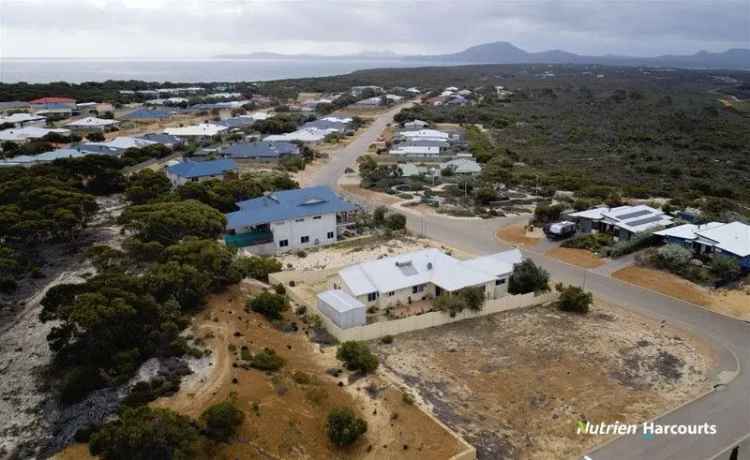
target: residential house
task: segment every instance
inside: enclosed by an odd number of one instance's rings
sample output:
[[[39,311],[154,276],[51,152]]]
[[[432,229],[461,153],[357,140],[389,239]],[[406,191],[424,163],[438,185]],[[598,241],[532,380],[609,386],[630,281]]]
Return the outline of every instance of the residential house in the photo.
[[[262,161],[277,160],[286,156],[296,156],[301,154],[300,149],[298,145],[290,142],[278,142],[256,141],[257,142],[237,143],[232,144],[221,152],[221,156],[238,160],[255,160]]]
[[[33,126],[27,126],[22,128],[13,128],[0,131],[0,142],[8,141],[18,143],[23,143],[34,140],[40,139],[50,133],[57,133],[66,136],[70,135],[70,130],[66,129],[50,129]]]
[[[678,244],[691,250],[698,255],[718,254],[736,258],[743,269],[750,270],[750,225],[739,222],[724,223],[718,222],[710,222],[702,225],[690,224],[681,225],[655,232],[655,234],[661,236],[666,243],[673,244]]]
[[[6,126],[14,128],[20,128],[28,126],[42,127],[46,126],[47,118],[39,115],[34,115],[27,113],[15,113],[7,116],[0,116],[0,126]]]
[[[197,161],[186,160],[168,167],[165,173],[175,187],[190,182],[201,182],[216,179],[225,179],[228,174],[237,174],[239,171],[237,164],[231,159],[218,159],[220,160]]]
[[[173,148],[183,143],[182,139],[178,137],[163,133],[148,133],[139,137],[142,139],[164,145],[170,148]]]
[[[488,256],[462,261],[450,256],[435,248],[431,248],[353,265],[343,269],[328,283],[331,289],[342,290],[366,306],[382,308],[408,304],[437,297],[446,293],[452,293],[468,287],[482,287],[486,299],[494,299],[507,295],[507,284],[515,265],[522,261],[522,254],[516,249]]]
[[[115,127],[119,125],[119,121],[111,119],[106,119],[95,117],[87,117],[81,119],[68,122],[65,126],[70,129],[78,131],[93,132],[101,132]]]
[[[318,310],[324,315],[329,318],[340,328],[344,329],[366,325],[367,321],[367,317],[366,306],[361,302],[344,291],[340,290],[328,290],[317,295],[318,301]]]
[[[3,102],[0,102],[0,114],[10,114],[18,112],[29,112],[32,108],[31,104],[27,102],[21,101],[7,101]]]
[[[200,124],[182,127],[166,128],[164,133],[181,138],[185,140],[198,141],[211,138],[220,134],[228,130],[228,127],[222,125],[209,123],[202,123]]]
[[[224,238],[228,245],[250,248],[253,252],[261,254],[273,254],[335,243],[345,228],[351,224],[351,215],[359,209],[341,198],[328,187],[320,186],[300,189],[272,192],[262,197],[236,203],[240,211],[226,214],[228,235]]]
[[[659,209],[655,209],[646,205],[631,206],[627,205],[613,208],[600,207],[568,214],[567,217],[578,225],[578,230],[585,233],[593,231],[611,233],[621,239],[628,239],[637,234],[670,226],[673,222],[673,218]]]
[[[230,129],[241,129],[249,127],[253,125],[256,120],[252,116],[242,115],[240,116],[227,118],[222,120],[218,122],[219,125],[223,125]]]
[[[351,88],[351,93],[353,97],[358,97],[367,91],[370,91],[377,94],[380,94],[384,92],[383,88],[378,86],[370,85],[364,86],[355,86]]]
[[[134,148],[142,148],[147,146],[156,144],[156,142],[141,138],[129,137],[120,136],[109,141],[101,142],[89,142],[80,144],[74,147],[82,153],[113,156],[121,156],[127,149]]]
[[[157,121],[167,119],[177,113],[177,110],[167,109],[152,109],[145,107],[140,107],[119,117],[124,120],[135,121]]]
[[[458,158],[441,164],[440,167],[441,170],[451,169],[454,174],[465,175],[477,175],[481,173],[481,165],[472,159]]]
[[[46,104],[38,104],[32,105],[32,111],[37,115],[44,116],[49,119],[53,119],[57,120],[71,117],[76,109],[74,104],[72,108],[71,105],[60,103],[48,103]]]
[[[304,128],[313,128],[323,130],[328,130],[343,133],[352,131],[352,118],[346,118],[326,117],[320,119],[307,122],[301,126]]]
[[[417,130],[403,130],[398,133],[397,137],[413,141],[421,140],[424,141],[439,141],[448,142],[453,140],[457,140],[457,136],[449,134],[449,133],[433,129],[419,129]]]
[[[37,155],[21,155],[5,160],[0,160],[0,167],[7,166],[24,166],[28,167],[40,164],[49,163],[59,159],[76,158],[88,155],[75,149],[58,149]]]
[[[383,98],[379,96],[375,96],[369,98],[363,99],[356,102],[355,105],[362,106],[369,106],[367,107],[379,106],[383,104]]]
[[[307,128],[302,128],[289,133],[266,136],[263,140],[267,142],[292,142],[296,141],[314,144],[319,143],[324,141],[325,137],[329,134],[336,132],[337,131],[329,129]]]
[[[434,140],[412,140],[393,144],[389,152],[390,155],[418,158],[436,158],[445,153],[448,146],[447,142]]]
[[[403,126],[409,130],[417,130],[428,127],[429,123],[428,122],[417,119],[413,120],[405,123],[404,124]]]

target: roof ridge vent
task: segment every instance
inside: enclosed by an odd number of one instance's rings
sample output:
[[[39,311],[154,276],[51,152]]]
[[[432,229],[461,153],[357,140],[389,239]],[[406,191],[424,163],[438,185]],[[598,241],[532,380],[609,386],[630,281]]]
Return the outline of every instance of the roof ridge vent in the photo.
[[[407,260],[400,260],[402,261],[397,260],[395,261],[395,265],[400,268],[403,267],[410,266],[412,265],[412,261],[409,259],[405,259]]]

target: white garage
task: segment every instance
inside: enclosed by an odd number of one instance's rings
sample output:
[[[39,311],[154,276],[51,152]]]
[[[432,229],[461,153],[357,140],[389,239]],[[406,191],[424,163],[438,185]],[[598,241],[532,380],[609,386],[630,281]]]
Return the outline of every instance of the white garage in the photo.
[[[318,294],[318,310],[332,321],[340,328],[345,329],[353,327],[366,325],[366,308],[364,304],[344,291],[340,290],[331,290]]]

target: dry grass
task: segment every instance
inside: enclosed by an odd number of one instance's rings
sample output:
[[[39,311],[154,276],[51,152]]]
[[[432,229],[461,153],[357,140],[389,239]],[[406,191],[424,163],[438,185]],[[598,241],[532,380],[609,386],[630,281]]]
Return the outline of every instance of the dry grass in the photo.
[[[585,268],[595,268],[606,264],[605,260],[591,253],[590,251],[581,249],[557,247],[546,252],[545,255],[562,261],[570,264]]]
[[[710,387],[708,372],[713,362],[713,355],[705,344],[666,324],[661,325],[618,308],[597,303],[590,314],[583,316],[561,313],[546,306],[504,313],[397,336],[391,345],[377,344],[377,350],[395,380],[410,386],[420,402],[430,408],[439,419],[458,432],[478,449],[478,459],[532,459],[553,460],[575,458],[606,438],[575,434],[577,420],[635,422],[646,420],[698,395]]]
[[[537,232],[528,232],[525,225],[519,224],[515,224],[504,227],[498,230],[496,234],[497,238],[509,243],[517,244],[524,247],[531,248],[535,246],[543,237]]]
[[[709,306],[711,303],[710,293],[691,282],[672,274],[663,271],[637,266],[630,266],[613,273],[612,277],[643,287],[654,290],[669,296],[702,306]]]

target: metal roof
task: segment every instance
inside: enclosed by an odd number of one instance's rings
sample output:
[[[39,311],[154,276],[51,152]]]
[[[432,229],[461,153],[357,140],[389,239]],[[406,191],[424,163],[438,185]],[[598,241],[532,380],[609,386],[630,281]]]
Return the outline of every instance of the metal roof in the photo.
[[[724,225],[715,227],[697,232],[698,236],[717,242],[715,246],[725,251],[736,255],[740,257],[745,257],[750,256],[750,226],[741,222],[736,221]]]
[[[340,313],[358,309],[364,309],[365,305],[361,302],[344,291],[340,290],[328,290],[317,295],[317,297],[337,312]]]
[[[342,199],[329,188],[323,186],[274,192],[266,196],[236,203],[240,210],[226,215],[228,229],[238,230],[244,227],[258,225],[278,221],[283,221],[311,216],[343,212],[355,210],[355,206]]]
[[[277,158],[284,155],[300,155],[299,147],[296,144],[287,142],[268,142],[258,141],[260,142],[240,143],[234,143],[222,151],[222,155],[234,158]]]
[[[199,161],[201,162],[191,161],[184,161],[167,168],[168,172],[181,177],[192,178],[219,175],[229,171],[236,170],[237,166],[233,160],[227,159],[219,159],[221,160]]]

